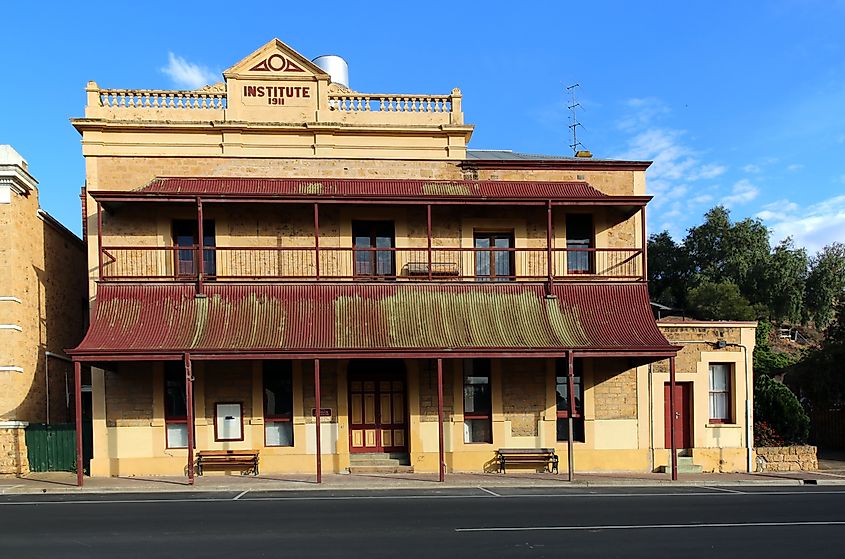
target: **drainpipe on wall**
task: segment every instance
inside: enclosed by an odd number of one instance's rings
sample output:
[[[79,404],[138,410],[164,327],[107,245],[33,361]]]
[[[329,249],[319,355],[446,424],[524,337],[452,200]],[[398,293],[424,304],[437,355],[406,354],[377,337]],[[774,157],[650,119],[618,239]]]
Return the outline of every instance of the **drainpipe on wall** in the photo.
[[[45,351],[45,392],[46,424],[50,424],[50,402],[49,379],[49,358],[59,359],[68,363],[72,363],[71,359],[68,358],[63,355],[48,351]],[[66,400],[68,399],[67,392],[67,385],[66,388]]]

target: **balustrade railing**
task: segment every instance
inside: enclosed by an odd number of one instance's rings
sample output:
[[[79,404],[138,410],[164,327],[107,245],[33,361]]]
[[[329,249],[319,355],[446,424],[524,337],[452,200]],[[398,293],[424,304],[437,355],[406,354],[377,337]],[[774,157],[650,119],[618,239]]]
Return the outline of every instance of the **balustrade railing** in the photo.
[[[372,94],[349,92],[329,94],[329,110],[345,112],[396,112],[429,113],[450,113],[453,108],[453,95],[432,95]]]
[[[197,246],[175,247],[103,246],[100,275],[103,281],[127,280],[146,281],[169,280],[197,281],[201,267],[204,279],[214,281],[242,281],[247,280],[286,281],[338,280],[361,281],[389,280],[404,281],[514,281],[643,280],[643,251],[639,249],[553,249],[550,254],[546,248],[446,248],[442,247],[422,248],[282,247],[203,247],[202,267]]]
[[[227,97],[225,92],[174,90],[141,90],[119,89],[102,89],[98,90],[100,106],[108,108],[136,108],[159,109],[195,109],[199,110],[222,109],[227,108]]]

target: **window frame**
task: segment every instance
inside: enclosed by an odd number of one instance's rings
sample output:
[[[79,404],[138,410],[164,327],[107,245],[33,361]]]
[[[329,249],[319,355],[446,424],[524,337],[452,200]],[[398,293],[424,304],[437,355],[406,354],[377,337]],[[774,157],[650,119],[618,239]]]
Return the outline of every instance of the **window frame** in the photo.
[[[184,387],[186,374],[182,363],[172,362],[166,362],[164,373],[164,412],[165,434],[165,449],[172,450],[188,449],[187,441],[185,446],[171,446],[168,427],[170,425],[184,425],[188,430],[187,409],[187,396],[185,396],[185,416],[169,414],[168,395],[169,397],[168,385],[170,380],[168,377],[174,375],[180,376],[183,382],[175,384]]]
[[[573,432],[574,438],[573,442],[586,442],[585,422],[584,413],[584,363],[582,359],[576,358],[573,362],[573,380],[575,396],[575,411],[572,416],[573,420]],[[558,407],[559,403],[557,396],[558,379],[563,378],[566,382],[563,383],[567,390],[567,405],[569,400],[568,387],[568,359],[557,359],[555,363],[555,383],[556,405],[556,422],[562,419],[569,420],[569,406],[562,410]],[[562,439],[557,436],[557,425],[556,428],[556,442],[566,442],[568,439]],[[576,436],[580,433],[580,437]]]
[[[393,279],[397,278],[396,259],[396,239],[395,220],[351,220],[351,236],[353,252],[353,278],[358,279]],[[379,273],[379,256],[383,253],[388,253],[390,257],[389,262],[390,269],[388,273]],[[372,270],[371,274],[359,271],[359,262],[358,258],[360,253],[368,254],[368,262]],[[355,240],[361,237],[368,237],[370,246],[366,247],[359,247]],[[378,247],[378,239],[389,238],[391,247]],[[356,234],[368,229],[368,235]],[[390,230],[390,236],[380,233]]]
[[[708,365],[708,423],[720,425],[729,425],[735,423],[733,409],[733,396],[734,384],[733,380],[734,372],[734,364],[729,362],[710,362]],[[725,368],[725,390],[714,390],[713,385],[713,366],[721,366]],[[726,400],[725,406],[726,418],[716,418],[712,417],[714,408],[713,401],[714,395],[724,395]]]
[[[474,276],[477,281],[516,281],[516,268],[515,233],[513,229],[501,230],[474,229],[473,234],[473,251],[474,255],[473,262]],[[498,259],[502,254],[507,257],[508,275],[498,275],[496,263]],[[486,254],[489,261],[487,263],[489,274],[479,274],[479,258]],[[509,247],[505,248],[495,247],[495,239],[507,239]],[[487,248],[477,246],[478,239],[486,239],[490,242]]]
[[[492,416],[493,414],[492,407],[492,364],[490,359],[464,359],[462,364],[463,420],[465,430],[466,428],[466,421],[486,421],[489,427],[489,439],[481,441],[468,441],[466,430],[463,439],[464,444],[493,444]],[[468,413],[466,409],[467,393],[467,387],[477,386],[477,384],[467,384],[467,379],[471,377],[484,377],[485,375],[487,379],[487,410],[480,412],[473,411]],[[482,363],[483,370],[480,374],[476,368]]]
[[[224,402],[215,402],[214,407],[214,442],[240,442],[244,441],[245,434],[244,429],[244,416],[243,409],[244,407],[242,402],[230,401]],[[219,433],[218,422],[218,407],[223,405],[236,405],[239,407],[240,433],[240,438],[221,438]]]
[[[171,224],[171,232],[173,251],[174,277],[183,279],[194,278],[198,273],[198,263],[196,252],[199,246],[198,237],[198,223],[196,219],[172,219]],[[203,267],[203,277],[212,278],[216,276],[216,228],[214,219],[203,219],[203,256],[204,260]],[[187,245],[180,244],[180,238],[190,238],[193,244]],[[182,253],[190,251],[191,260],[181,259]],[[182,266],[190,263],[190,271],[182,271]]]
[[[291,448],[295,446],[296,441],[293,426],[293,419],[294,413],[293,408],[294,402],[292,364],[290,361],[282,361],[284,369],[280,371],[268,369],[268,362],[264,362],[262,366],[262,413],[264,420],[264,446],[268,448]],[[286,414],[278,414],[268,415],[267,410],[267,384],[266,379],[268,375],[287,375],[290,389],[290,411]],[[291,443],[288,445],[267,443],[267,423],[291,423]]]
[[[594,215],[590,213],[567,213],[565,216],[566,230],[566,236],[565,240],[567,253],[566,266],[566,273],[570,275],[595,275],[596,271],[595,252],[596,239],[595,230],[595,222]],[[576,220],[583,220],[589,220],[589,235],[585,238],[573,238],[572,226]],[[586,266],[581,265],[584,260],[586,261]],[[573,258],[577,254],[579,258]]]

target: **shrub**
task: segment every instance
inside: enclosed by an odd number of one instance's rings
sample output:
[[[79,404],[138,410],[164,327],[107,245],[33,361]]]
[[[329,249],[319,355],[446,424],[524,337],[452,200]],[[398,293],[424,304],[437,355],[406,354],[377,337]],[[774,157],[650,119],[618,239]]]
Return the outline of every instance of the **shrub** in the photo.
[[[761,447],[779,447],[784,445],[784,441],[771,425],[764,421],[755,421],[754,426],[754,446],[758,448]]]
[[[766,422],[787,444],[806,444],[809,432],[810,420],[794,393],[781,383],[768,376],[762,375],[756,379],[754,387],[754,406],[755,422]]]

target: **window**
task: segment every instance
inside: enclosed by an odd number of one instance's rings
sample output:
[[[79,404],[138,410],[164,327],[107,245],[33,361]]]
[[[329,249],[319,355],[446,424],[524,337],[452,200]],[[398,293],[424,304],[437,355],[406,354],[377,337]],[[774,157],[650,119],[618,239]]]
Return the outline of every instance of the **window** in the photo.
[[[352,232],[354,248],[354,273],[356,277],[395,277],[395,240],[394,225],[392,221],[352,221]]]
[[[492,443],[492,410],[490,386],[490,361],[486,359],[467,359],[463,361],[464,367],[464,443]]]
[[[568,426],[569,410],[568,360],[559,358],[556,362],[557,433],[557,441],[567,441],[569,434]],[[574,376],[573,380],[575,397],[575,412],[573,416],[573,441],[585,442],[585,435],[583,411],[583,361],[579,359],[574,359]]]
[[[488,250],[475,250],[475,274],[477,279],[484,281],[507,281],[515,279],[515,262],[513,250],[514,244],[514,236],[512,232],[474,232],[474,249],[490,249]]]
[[[174,246],[183,249],[174,251],[176,276],[184,277],[196,276],[198,272],[195,260],[198,244],[198,229],[196,220],[173,220],[173,240]],[[203,271],[206,276],[216,276],[216,253],[214,249],[216,245],[215,225],[213,220],[203,220],[203,247],[212,247],[204,249]]]
[[[265,434],[265,446],[293,446],[293,398],[291,365],[290,361],[265,361],[263,367],[264,416]]]
[[[730,423],[732,419],[730,411],[731,405],[731,365],[723,363],[713,363],[709,365],[710,388],[709,395],[709,409],[710,423]]]
[[[186,380],[184,367],[182,363],[168,361],[165,365],[165,396],[164,400],[165,406],[166,448],[188,448],[186,393]]]
[[[567,272],[571,274],[593,274],[595,269],[594,256],[594,233],[592,215],[588,214],[566,214],[566,221]]]

